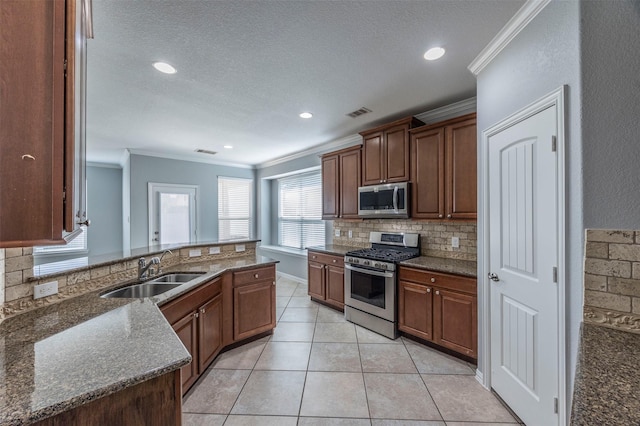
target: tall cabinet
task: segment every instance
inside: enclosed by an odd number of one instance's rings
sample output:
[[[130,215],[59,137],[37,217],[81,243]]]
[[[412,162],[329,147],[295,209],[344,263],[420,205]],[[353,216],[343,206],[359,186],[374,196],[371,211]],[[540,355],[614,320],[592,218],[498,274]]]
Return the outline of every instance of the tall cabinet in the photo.
[[[74,183],[82,185],[83,179],[76,176],[80,164],[76,161],[83,159],[84,105],[84,72],[86,37],[85,31],[87,0],[55,0],[51,1],[0,1],[0,16],[4,17],[0,30],[0,105],[4,105],[0,118],[0,171],[0,247],[15,247],[64,243],[63,231],[72,232],[86,219],[81,216],[87,210],[78,204],[86,202],[78,197],[84,189],[75,187]]]
[[[474,113],[443,122],[410,130],[412,199],[412,217],[423,219],[476,219],[477,215],[477,136],[476,117]]]
[[[356,146],[327,154],[322,157],[323,212],[322,219],[332,219],[339,218],[350,219],[358,217],[358,188],[361,183],[361,150],[360,146]]]

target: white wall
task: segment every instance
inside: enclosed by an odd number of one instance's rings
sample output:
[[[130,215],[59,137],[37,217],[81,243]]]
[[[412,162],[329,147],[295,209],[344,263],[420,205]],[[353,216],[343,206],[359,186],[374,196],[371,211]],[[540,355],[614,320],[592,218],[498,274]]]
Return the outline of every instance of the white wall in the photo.
[[[638,229],[640,222],[640,98],[640,1],[585,1],[581,3],[581,36],[582,124],[584,181],[584,228],[629,229]]]
[[[566,286],[566,316],[568,400],[571,401],[579,328],[582,317],[583,286],[582,281],[583,227],[582,145],[580,123],[581,94],[580,77],[580,44],[579,39],[580,3],[573,1],[553,1],[477,76],[477,105],[479,133],[561,86],[568,85],[568,95],[566,105],[566,161],[565,168],[567,184],[566,193],[566,236],[567,250],[565,262],[567,267]],[[478,246],[483,247],[485,231],[483,226],[484,218],[478,217]],[[478,263],[484,262],[484,253],[479,250]],[[482,198],[484,184],[480,183],[478,197]],[[479,367],[482,363],[484,354],[480,354]],[[480,329],[479,342],[484,339]],[[480,165],[479,176],[484,165]]]

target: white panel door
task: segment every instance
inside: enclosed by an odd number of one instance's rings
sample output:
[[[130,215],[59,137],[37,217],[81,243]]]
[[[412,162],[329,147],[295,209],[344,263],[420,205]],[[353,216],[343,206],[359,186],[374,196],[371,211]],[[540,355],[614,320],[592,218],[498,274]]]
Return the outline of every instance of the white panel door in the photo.
[[[489,238],[491,349],[491,386],[526,424],[550,426],[559,424],[554,402],[559,390],[558,339],[558,291],[554,276],[558,255],[557,156],[552,146],[556,133],[556,107],[552,106],[489,137]]]
[[[163,244],[192,243],[197,242],[197,186],[149,183],[149,245]]]

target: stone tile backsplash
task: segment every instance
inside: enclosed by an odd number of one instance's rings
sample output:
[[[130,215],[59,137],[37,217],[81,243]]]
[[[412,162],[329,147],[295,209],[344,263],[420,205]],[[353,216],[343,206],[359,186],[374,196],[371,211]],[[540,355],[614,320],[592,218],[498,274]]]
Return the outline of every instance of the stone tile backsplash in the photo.
[[[445,221],[417,220],[413,219],[373,219],[360,221],[338,220],[333,220],[333,244],[358,247],[369,247],[369,235],[371,231],[405,232],[418,233],[421,237],[421,255],[475,261],[477,260],[477,230],[475,221],[455,222],[449,220]],[[452,237],[459,237],[459,248],[453,248],[451,242]],[[336,230],[340,230],[340,236],[335,236]],[[349,229],[353,236],[349,239]]]
[[[34,262],[32,248],[9,248],[0,250],[0,279],[4,281],[4,286],[0,280],[0,312],[0,320],[49,304],[136,278],[138,265],[137,258],[113,261],[77,269],[66,272],[34,278],[33,271]],[[255,255],[256,242],[244,243],[245,251],[237,252],[235,243],[211,244],[220,248],[220,253],[214,254],[209,254],[209,245],[196,247],[201,249],[201,256],[195,257],[190,257],[188,248],[174,250],[172,254],[167,253],[161,262],[164,269],[179,263],[197,262],[250,255]],[[35,285],[51,281],[58,281],[58,294],[35,300],[33,298],[33,290]],[[150,252],[149,257],[156,254]]]
[[[585,240],[584,281],[584,318],[585,322],[597,323],[606,326],[640,333],[640,230],[587,230]]]

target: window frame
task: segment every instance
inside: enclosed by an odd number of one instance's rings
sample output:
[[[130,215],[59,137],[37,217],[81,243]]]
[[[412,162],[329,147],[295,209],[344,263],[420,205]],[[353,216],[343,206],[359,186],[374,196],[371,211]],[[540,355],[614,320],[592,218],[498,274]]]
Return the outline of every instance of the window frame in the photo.
[[[218,192],[217,196],[218,206],[217,212],[218,216],[218,241],[231,241],[239,239],[239,237],[223,238],[222,233],[222,226],[223,221],[244,220],[248,220],[248,235],[240,237],[242,239],[252,239],[254,231],[254,204],[255,182],[253,178],[234,177],[218,175],[217,178],[217,188]],[[222,216],[221,213],[222,201],[221,180],[226,181],[243,181],[248,183],[249,192],[248,206],[248,216]]]

